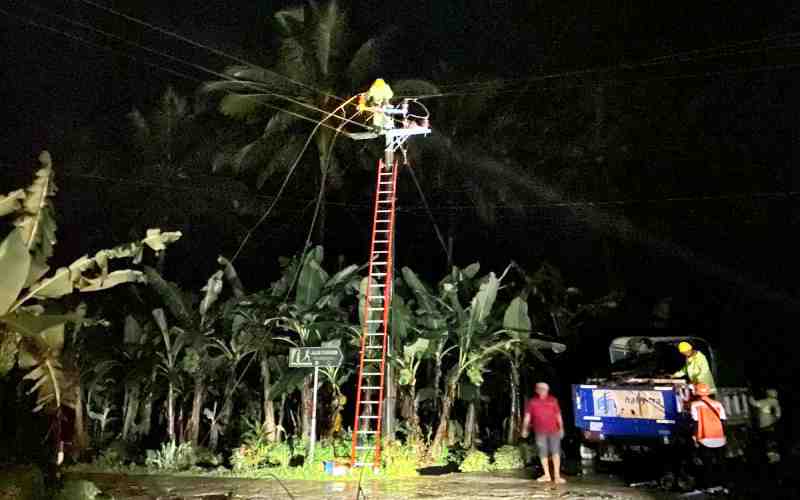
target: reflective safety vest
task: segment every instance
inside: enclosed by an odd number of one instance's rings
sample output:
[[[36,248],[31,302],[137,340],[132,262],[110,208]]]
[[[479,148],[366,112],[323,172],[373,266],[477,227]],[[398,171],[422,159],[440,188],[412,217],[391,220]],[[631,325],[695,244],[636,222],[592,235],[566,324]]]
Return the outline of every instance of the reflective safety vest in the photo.
[[[724,406],[719,402],[706,397],[700,399],[692,401],[690,408],[692,418],[697,424],[697,428],[695,436],[696,440],[701,444],[709,448],[718,448],[726,445],[726,440],[722,421],[727,419]]]

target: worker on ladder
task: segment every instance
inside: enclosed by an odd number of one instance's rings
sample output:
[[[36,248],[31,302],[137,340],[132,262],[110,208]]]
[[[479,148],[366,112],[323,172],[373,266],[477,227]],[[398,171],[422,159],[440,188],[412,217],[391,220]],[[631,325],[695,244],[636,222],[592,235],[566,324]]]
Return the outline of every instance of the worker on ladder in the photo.
[[[379,78],[374,82],[366,93],[359,96],[358,110],[362,112],[369,111],[373,112],[373,125],[380,129],[389,129],[394,128],[394,120],[383,112],[383,108],[389,105],[394,94],[391,88],[383,79]]]

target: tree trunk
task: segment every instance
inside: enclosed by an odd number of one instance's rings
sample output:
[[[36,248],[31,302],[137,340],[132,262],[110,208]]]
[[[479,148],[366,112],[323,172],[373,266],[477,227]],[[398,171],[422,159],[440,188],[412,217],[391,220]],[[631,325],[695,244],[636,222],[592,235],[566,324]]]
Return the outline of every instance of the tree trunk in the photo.
[[[454,403],[456,386],[454,382],[448,385],[448,386],[442,399],[441,409],[439,418],[439,422],[431,449],[433,455],[437,456],[441,453],[443,444],[447,438],[447,434],[449,419],[453,403]]]
[[[230,371],[224,392],[224,399],[217,420],[217,424],[221,433],[224,434],[229,424],[231,419],[234,401],[233,398],[236,387],[237,377],[236,379],[235,363],[234,368]]]
[[[283,432],[282,434],[281,429],[285,429],[284,423],[285,419],[285,412],[286,394],[281,396],[281,400],[279,409],[278,414],[278,441],[282,441],[283,437]]]
[[[412,441],[418,440],[422,438],[422,433],[418,411],[418,404],[416,400],[416,390],[414,385],[410,383],[406,388],[402,395],[400,410],[401,416],[406,422],[409,428],[410,432],[408,439]]]
[[[122,435],[122,440],[135,440],[137,428],[136,427],[136,420],[139,413],[140,401],[140,388],[139,384],[131,384],[126,387],[125,401],[123,410],[124,416]]]
[[[464,429],[464,448],[469,449],[473,448],[475,444],[475,432],[477,428],[477,410],[475,401],[471,401],[468,403],[468,407]]]
[[[176,441],[175,430],[174,402],[174,388],[172,383],[170,382],[168,387],[167,408],[167,430],[168,436],[170,441],[174,443]]]
[[[78,382],[75,389],[77,392],[77,399],[74,416],[73,447],[76,459],[89,445],[89,438],[87,433],[85,417],[83,408],[84,404],[82,396],[82,392],[80,382]]]
[[[187,440],[196,448],[199,444],[199,436],[202,412],[202,407],[204,402],[205,384],[204,376],[201,369],[199,373],[195,375],[194,386],[194,390],[191,415],[187,426],[185,435]]]
[[[434,382],[433,387],[435,392],[434,399],[434,410],[437,411],[440,409],[441,394],[440,396],[440,387],[442,375],[442,354],[445,343],[440,340],[435,357],[434,372]]]
[[[152,423],[152,415],[154,395],[153,388],[155,384],[155,371],[152,376],[150,387],[147,392],[145,399],[145,403],[142,409],[143,415],[142,413],[141,423],[138,432],[139,436],[146,437],[150,435]]]
[[[520,399],[520,383],[519,368],[517,360],[512,360],[511,365],[511,369],[509,374],[510,390],[510,412],[508,421],[508,425],[506,443],[510,445],[515,445],[518,440],[521,422]]]
[[[272,386],[271,381],[271,376],[269,364],[269,360],[266,356],[262,356],[260,361],[263,392],[263,420],[262,429],[266,437],[269,442],[277,442],[278,440],[274,404],[271,393]]]
[[[301,406],[300,425],[302,432],[303,439],[310,440],[311,432],[311,424],[313,409],[313,375],[310,374],[305,377],[301,393]]]

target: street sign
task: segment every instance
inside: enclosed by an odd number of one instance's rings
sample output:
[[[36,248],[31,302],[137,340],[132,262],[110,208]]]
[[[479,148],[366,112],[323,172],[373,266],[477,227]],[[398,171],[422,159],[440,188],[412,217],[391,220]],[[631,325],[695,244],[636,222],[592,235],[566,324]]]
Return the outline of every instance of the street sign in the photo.
[[[340,347],[307,347],[303,348],[290,348],[289,357],[289,367],[298,368],[314,368],[313,381],[313,401],[312,418],[308,456],[310,461],[313,461],[316,435],[317,396],[318,388],[318,376],[319,368],[334,368],[340,366],[343,360],[343,355]]]
[[[341,349],[337,347],[307,347],[303,348],[290,348],[289,357],[289,367],[299,368],[304,367],[312,368],[315,367],[336,367],[340,366],[343,360],[343,355]]]

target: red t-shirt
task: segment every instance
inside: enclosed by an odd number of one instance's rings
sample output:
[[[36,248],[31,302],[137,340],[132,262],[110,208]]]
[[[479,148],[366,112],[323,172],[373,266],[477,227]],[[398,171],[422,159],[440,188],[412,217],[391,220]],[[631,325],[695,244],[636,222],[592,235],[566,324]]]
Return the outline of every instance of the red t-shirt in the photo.
[[[544,434],[552,434],[560,431],[559,418],[561,414],[560,407],[557,399],[550,394],[544,398],[534,397],[527,403],[526,412],[529,418],[530,426],[535,433]]]

